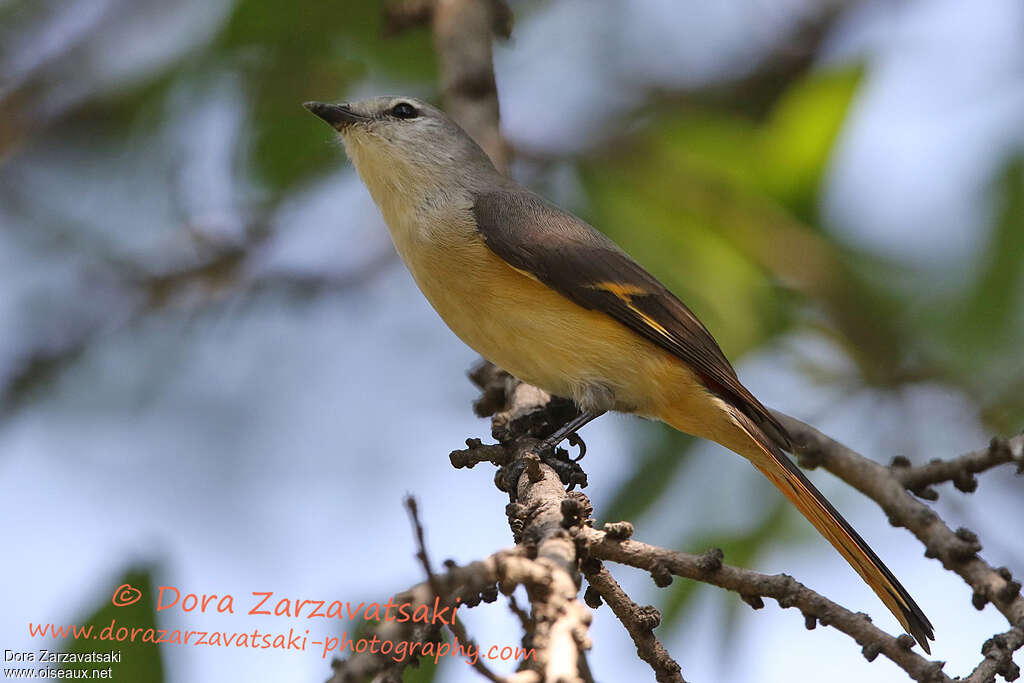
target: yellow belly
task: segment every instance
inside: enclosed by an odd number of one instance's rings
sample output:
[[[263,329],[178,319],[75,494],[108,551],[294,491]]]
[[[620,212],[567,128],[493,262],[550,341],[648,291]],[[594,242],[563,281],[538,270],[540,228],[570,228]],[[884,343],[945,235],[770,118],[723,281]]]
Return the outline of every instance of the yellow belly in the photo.
[[[551,393],[580,400],[592,384],[602,385],[614,394],[614,409],[659,418],[686,432],[714,439],[734,429],[719,405],[682,361],[603,313],[581,307],[531,277],[512,268],[477,239],[439,248],[422,246],[403,256],[423,294],[457,336],[480,354],[517,377]]]

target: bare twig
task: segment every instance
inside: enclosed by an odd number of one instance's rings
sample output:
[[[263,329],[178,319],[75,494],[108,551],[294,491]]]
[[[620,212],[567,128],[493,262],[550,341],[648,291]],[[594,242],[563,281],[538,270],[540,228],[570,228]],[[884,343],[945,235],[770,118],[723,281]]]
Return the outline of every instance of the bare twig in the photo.
[[[589,584],[609,606],[615,615],[626,628],[636,646],[638,655],[651,666],[659,683],[684,683],[679,664],[672,658],[652,631],[660,624],[660,612],[652,606],[643,607],[633,602],[606,568],[599,561],[584,562],[583,570]]]
[[[938,494],[928,488],[934,484],[950,481],[961,491],[969,493],[977,489],[977,480],[974,475],[1003,464],[1016,463],[1018,474],[1024,473],[1024,435],[1019,435],[1011,439],[993,438],[987,448],[977,450],[949,460],[934,459],[925,465],[912,466],[909,460],[903,457],[894,458],[892,465],[893,474],[907,489],[919,496],[928,499],[936,499]]]
[[[424,530],[418,515],[418,507],[414,497],[410,495],[404,500],[412,523],[417,546],[417,556],[428,578],[428,583],[434,596],[446,603],[459,603],[458,597],[453,601],[446,594],[431,565],[425,543]],[[474,650],[478,650],[478,644],[468,636],[464,626],[457,617],[453,616],[450,622],[446,625],[449,631],[455,638],[457,643],[462,643],[471,646]],[[481,658],[477,657],[473,662],[473,667],[488,680],[498,683],[502,680],[490,670]]]
[[[950,681],[941,671],[942,663],[929,661],[911,650],[914,641],[909,635],[895,637],[874,626],[866,615],[852,612],[808,588],[788,575],[768,575],[722,564],[721,551],[710,551],[702,555],[694,555],[668,550],[633,540],[622,540],[606,532],[584,527],[578,531],[590,557],[640,568],[655,574],[666,571],[674,575],[700,581],[736,592],[755,608],[763,606],[760,597],[776,599],[781,607],[797,607],[807,617],[813,617],[814,622],[832,626],[849,635],[863,648],[864,655],[870,662],[879,654],[883,654],[905,670],[916,681]]]
[[[1016,628],[1004,633],[995,635],[983,645],[981,651],[985,658],[965,680],[968,683],[990,683],[995,680],[995,675],[1000,675],[1007,681],[1013,681],[1020,677],[1020,669],[1012,660],[1013,652],[1024,645],[1024,630]]]
[[[497,567],[502,560],[499,553],[484,560],[461,567],[452,565],[441,575],[435,575],[435,581],[449,589],[446,594],[453,602],[441,602],[428,582],[423,582],[393,596],[389,601],[397,605],[407,604],[414,610],[421,606],[433,606],[437,597],[439,608],[451,608],[458,605],[453,601],[458,597],[465,606],[471,607],[483,601],[493,601],[497,595],[495,585],[502,574]],[[361,682],[379,674],[389,673],[397,679],[403,670],[417,659],[414,655],[395,662],[390,653],[385,655],[380,648],[374,649],[366,648],[362,652],[354,651],[348,658],[332,660],[333,674],[328,683],[348,683]],[[382,642],[399,643],[424,643],[438,640],[439,625],[418,623],[410,620],[404,622],[384,620],[372,628],[372,635]]]

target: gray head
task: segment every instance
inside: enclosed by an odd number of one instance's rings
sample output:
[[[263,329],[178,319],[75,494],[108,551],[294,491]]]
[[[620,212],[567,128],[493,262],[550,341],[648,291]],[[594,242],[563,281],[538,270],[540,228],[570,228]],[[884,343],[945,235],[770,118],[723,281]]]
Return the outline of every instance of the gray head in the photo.
[[[488,157],[466,132],[439,109],[419,99],[408,97],[377,97],[348,103],[336,104],[308,102],[303,106],[328,123],[341,135],[346,151],[376,200],[378,193],[398,191],[408,193],[433,187],[457,185],[472,186],[482,176],[490,176],[497,173]]]

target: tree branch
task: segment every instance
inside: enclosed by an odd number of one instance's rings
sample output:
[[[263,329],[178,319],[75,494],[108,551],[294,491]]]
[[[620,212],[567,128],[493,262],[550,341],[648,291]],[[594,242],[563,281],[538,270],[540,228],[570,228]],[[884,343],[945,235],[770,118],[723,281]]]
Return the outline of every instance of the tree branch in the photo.
[[[445,603],[455,602],[442,588],[441,583],[434,572],[427,550],[424,535],[424,530],[418,514],[418,506],[414,497],[410,495],[404,500],[413,526],[417,549],[417,556],[427,576],[427,582],[433,595],[442,598]],[[469,637],[462,622],[454,615],[447,627],[458,643],[464,643],[478,650],[476,642]],[[495,683],[501,681],[478,656],[473,662],[473,666],[482,676]]]
[[[591,587],[598,597],[592,595],[588,589],[587,602],[589,606],[596,609],[600,604],[601,598],[605,601],[619,620],[625,627],[636,646],[638,656],[650,665],[658,683],[685,683],[679,664],[672,658],[652,631],[660,624],[661,614],[654,606],[639,606],[628,596],[611,574],[599,561],[583,562],[583,571]]]
[[[891,467],[894,475],[906,489],[918,496],[930,500],[937,499],[938,493],[929,488],[932,484],[951,481],[958,490],[969,493],[977,489],[977,480],[974,475],[1002,464],[1017,463],[1017,474],[1024,474],[1024,434],[1008,440],[998,437],[992,439],[988,447],[974,451],[949,460],[934,459],[925,465],[913,467],[907,458],[899,456],[894,459]]]
[[[872,662],[878,654],[883,654],[907,672],[916,681],[951,681],[941,671],[942,663],[929,661],[911,650],[914,640],[908,635],[894,637],[873,625],[868,615],[853,612],[817,593],[786,574],[768,575],[723,564],[721,551],[716,549],[700,555],[695,555],[668,550],[637,541],[621,539],[604,531],[583,526],[578,533],[589,557],[623,564],[649,571],[655,577],[662,572],[710,584],[736,592],[756,609],[764,606],[761,597],[774,598],[782,608],[798,607],[812,629],[815,623],[832,626],[852,637],[862,648],[863,655]]]

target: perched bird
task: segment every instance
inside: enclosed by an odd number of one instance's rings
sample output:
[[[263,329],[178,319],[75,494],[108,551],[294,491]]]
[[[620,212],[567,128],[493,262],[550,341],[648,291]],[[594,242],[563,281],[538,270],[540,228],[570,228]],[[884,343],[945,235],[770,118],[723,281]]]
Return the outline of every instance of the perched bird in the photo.
[[[345,149],[388,225],[395,246],[424,295],[454,333],[485,358],[524,381],[557,395],[574,399],[581,414],[544,442],[550,448],[605,411],[615,410],[658,419],[683,432],[715,441],[743,456],[762,472],[844,557],[927,653],[934,628],[910,595],[855,530],[782,452],[792,447],[785,429],[742,383],[709,331],[679,299],[601,232],[498,172],[475,141],[443,112],[421,100],[407,97],[379,97],[346,104],[306,103],[305,107],[339,132]]]

